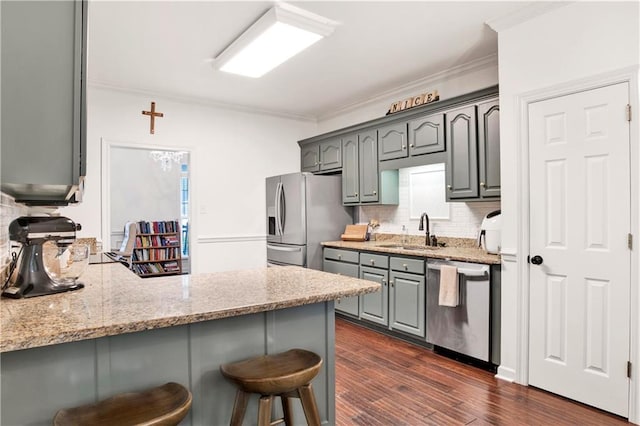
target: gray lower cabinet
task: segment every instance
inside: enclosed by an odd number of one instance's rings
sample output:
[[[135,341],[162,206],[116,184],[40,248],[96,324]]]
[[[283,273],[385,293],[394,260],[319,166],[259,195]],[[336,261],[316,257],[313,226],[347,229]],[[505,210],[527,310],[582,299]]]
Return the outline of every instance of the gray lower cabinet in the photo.
[[[466,198],[475,198],[479,196],[478,179],[478,156],[476,130],[476,105],[471,105],[447,112],[446,119],[446,126],[448,149],[448,163],[446,171],[447,192],[447,200]]]
[[[497,99],[478,104],[478,141],[480,194],[481,198],[500,197],[501,178],[500,173],[500,132],[499,103]]]
[[[301,148],[301,172],[311,172],[311,173],[330,171],[339,171],[342,167],[342,142],[340,138],[336,138],[325,141],[303,145]]]
[[[425,259],[416,259],[392,257],[389,278],[389,325],[392,330],[397,330],[423,338],[425,337],[425,322],[426,310],[425,287]]]
[[[46,205],[63,205],[80,200],[86,165],[86,55],[87,1],[68,1],[4,1],[1,5],[1,102],[1,190],[22,203]]]
[[[360,307],[360,315],[361,319],[367,320],[384,326],[388,326],[388,275],[388,271],[383,269],[360,266],[360,278],[363,279],[380,283],[382,287],[380,292],[371,293],[363,295]]]
[[[388,282],[389,275],[388,270],[388,256],[384,255],[368,253],[360,253],[360,278],[380,283],[381,285],[381,291],[367,294],[361,296],[360,311],[360,318],[378,324],[385,326],[389,325],[388,306],[388,299],[389,295]]]
[[[323,271],[358,278],[359,276],[359,256],[358,252],[331,248],[325,248],[323,259]],[[335,310],[355,317],[359,317],[359,296],[342,298],[337,299],[335,303]]]

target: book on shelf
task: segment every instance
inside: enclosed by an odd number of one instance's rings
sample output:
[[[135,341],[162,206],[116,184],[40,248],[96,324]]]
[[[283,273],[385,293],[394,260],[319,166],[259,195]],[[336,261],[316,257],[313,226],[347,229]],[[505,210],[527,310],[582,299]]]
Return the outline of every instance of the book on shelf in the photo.
[[[172,221],[140,221],[135,223],[137,232],[132,257],[132,268],[139,276],[148,276],[172,274],[177,274],[181,273],[181,269],[180,226],[178,220]]]

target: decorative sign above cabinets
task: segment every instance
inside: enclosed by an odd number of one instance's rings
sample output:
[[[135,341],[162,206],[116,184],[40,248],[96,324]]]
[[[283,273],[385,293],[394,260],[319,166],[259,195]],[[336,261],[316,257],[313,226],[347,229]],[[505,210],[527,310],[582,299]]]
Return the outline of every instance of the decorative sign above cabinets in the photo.
[[[393,103],[386,114],[387,115],[402,111],[425,104],[440,100],[437,90],[436,90],[413,97],[408,98],[404,100]]]

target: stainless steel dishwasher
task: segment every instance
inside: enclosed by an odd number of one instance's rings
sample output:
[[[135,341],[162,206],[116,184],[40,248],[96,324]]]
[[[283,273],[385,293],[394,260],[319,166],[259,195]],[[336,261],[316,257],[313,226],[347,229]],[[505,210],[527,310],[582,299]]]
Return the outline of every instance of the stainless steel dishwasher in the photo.
[[[491,304],[490,269],[489,265],[441,260],[429,260],[427,264],[427,290],[426,295],[427,327],[426,336],[427,342],[440,347],[478,359],[490,362],[490,341],[491,327],[490,320]],[[459,287],[459,305],[455,307],[439,306],[440,270],[441,265],[456,266],[458,271]]]

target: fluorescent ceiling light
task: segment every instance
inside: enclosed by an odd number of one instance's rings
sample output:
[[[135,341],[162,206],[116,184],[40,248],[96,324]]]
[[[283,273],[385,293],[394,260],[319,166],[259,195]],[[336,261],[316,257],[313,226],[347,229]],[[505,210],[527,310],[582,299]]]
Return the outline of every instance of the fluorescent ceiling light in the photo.
[[[338,23],[285,3],[279,3],[261,17],[238,38],[234,41],[219,55],[214,60],[214,66],[222,71],[256,78],[261,76],[326,36],[332,33]]]

